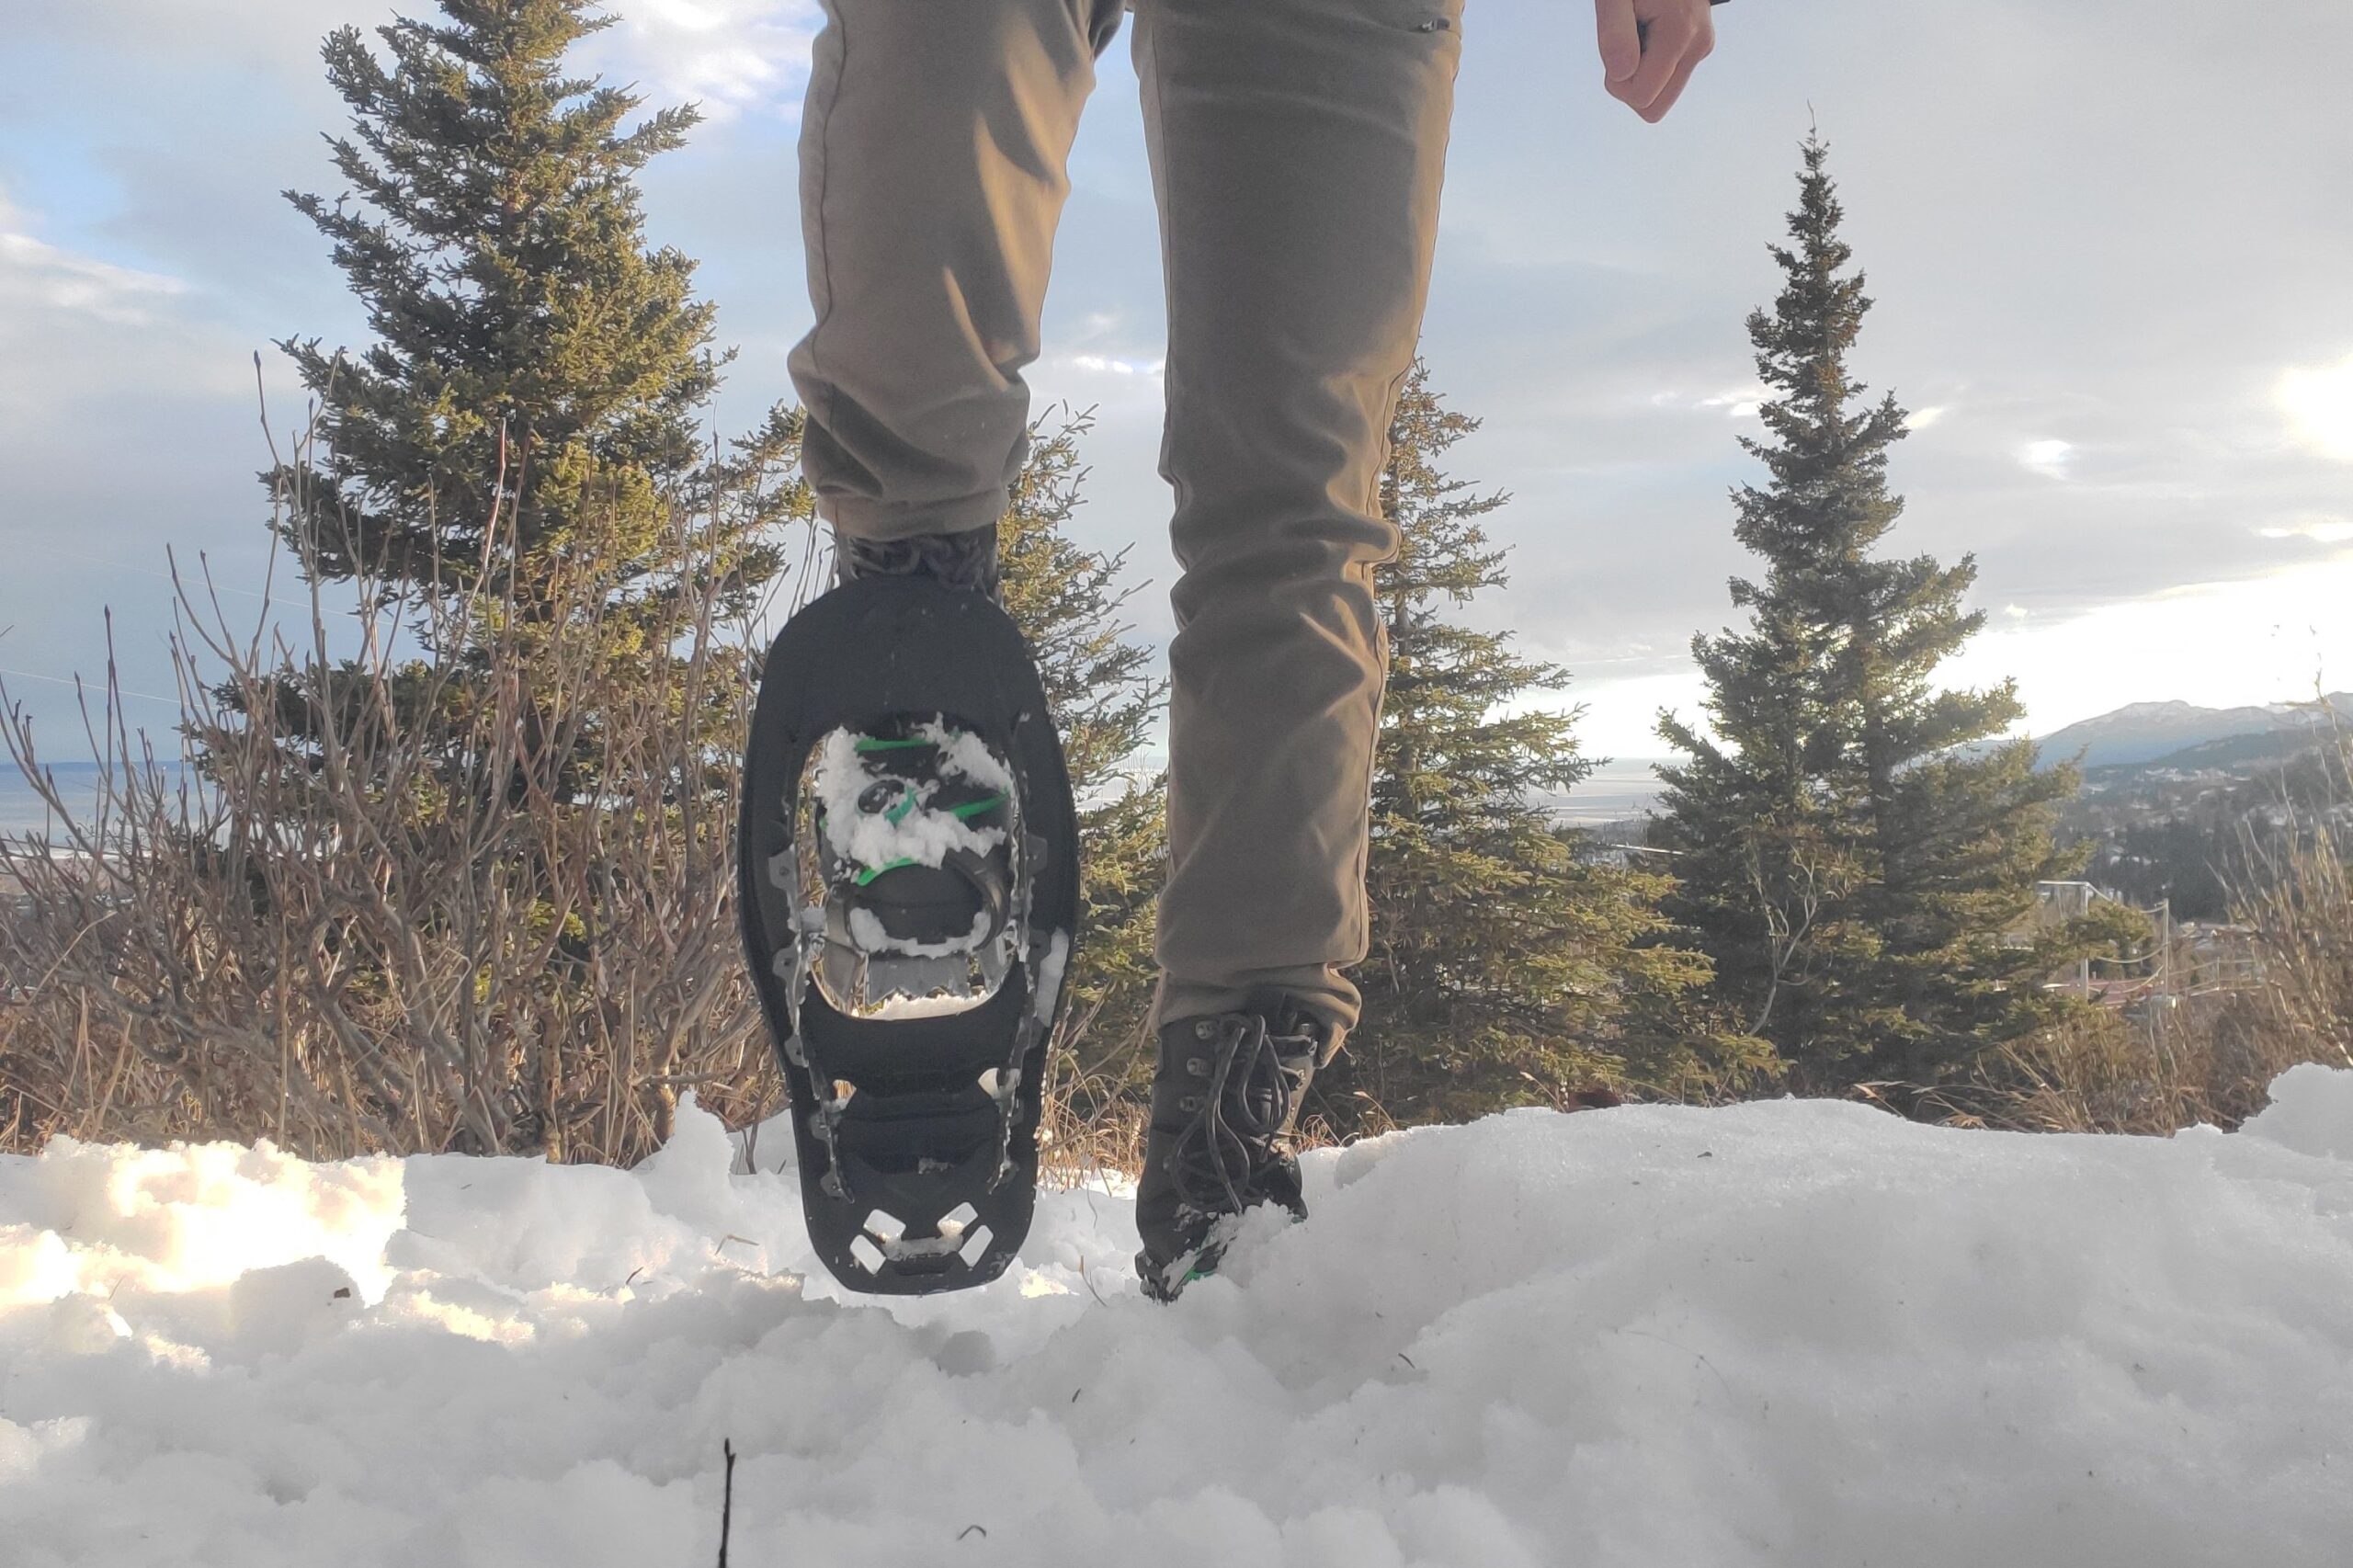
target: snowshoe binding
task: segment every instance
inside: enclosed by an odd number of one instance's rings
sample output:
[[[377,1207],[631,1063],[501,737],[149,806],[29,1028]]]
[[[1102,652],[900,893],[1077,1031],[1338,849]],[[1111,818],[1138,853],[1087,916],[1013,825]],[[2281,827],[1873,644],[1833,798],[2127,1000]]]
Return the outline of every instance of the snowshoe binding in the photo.
[[[805,1213],[820,1257],[846,1287],[870,1293],[910,1294],[973,1287],[997,1277],[1013,1258],[1031,1220],[1044,1051],[1059,1011],[1078,910],[1077,829],[1063,756],[1034,664],[1017,629],[983,586],[908,571],[853,576],[798,612],[767,654],[746,759],[738,859],[743,940],[789,1088]]]

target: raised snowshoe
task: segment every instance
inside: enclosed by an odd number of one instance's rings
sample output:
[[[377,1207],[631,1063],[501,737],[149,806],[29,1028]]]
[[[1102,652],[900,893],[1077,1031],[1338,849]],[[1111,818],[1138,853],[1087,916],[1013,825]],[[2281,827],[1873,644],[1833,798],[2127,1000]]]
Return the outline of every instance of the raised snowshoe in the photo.
[[[820,1257],[847,1288],[875,1293],[919,1293],[976,1286],[998,1276],[1014,1256],[1031,1220],[1044,1050],[1058,1015],[1078,915],[1077,832],[1065,764],[1038,674],[1017,629],[987,592],[914,571],[854,576],[799,611],[767,653],[746,756],[739,856],[739,899],[744,943],[790,1096],[805,1213]]]

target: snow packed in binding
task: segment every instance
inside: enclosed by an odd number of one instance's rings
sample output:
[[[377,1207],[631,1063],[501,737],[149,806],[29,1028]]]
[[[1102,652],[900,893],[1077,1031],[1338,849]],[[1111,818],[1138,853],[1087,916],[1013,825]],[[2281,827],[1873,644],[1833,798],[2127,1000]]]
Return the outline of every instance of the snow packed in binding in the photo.
[[[1035,666],[1017,627],[988,597],[916,574],[857,579],[821,597],[793,617],[768,651],[747,752],[738,865],[745,948],[788,1085],[804,1208],[820,1256],[847,1288],[877,1293],[919,1293],[978,1286],[1003,1272],[1028,1231],[1033,1200],[1043,1058],[1059,1010],[1077,918],[1077,828],[1063,756]]]

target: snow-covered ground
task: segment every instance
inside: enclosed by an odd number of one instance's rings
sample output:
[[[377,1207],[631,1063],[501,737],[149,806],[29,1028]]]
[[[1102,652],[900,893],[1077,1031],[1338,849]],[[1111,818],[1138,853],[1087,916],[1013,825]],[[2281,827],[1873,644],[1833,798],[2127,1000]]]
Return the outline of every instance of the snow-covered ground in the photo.
[[[2234,1136],[2199,1129],[2165,1141],[1932,1131],[1831,1102],[1509,1115],[1314,1157],[1310,1224],[1256,1226],[1221,1277],[1162,1309],[1134,1294],[1130,1206],[1102,1189],[1048,1194],[1020,1268],[985,1291],[890,1305],[843,1297],[813,1264],[788,1176],[731,1174],[731,1140],[700,1112],[637,1173],[448,1157],[317,1165],[229,1144],[153,1153],[60,1143],[38,1160],[0,1161],[0,1559],[12,1568],[157,1563],[624,1567],[713,1562],[720,1535],[722,1439],[737,1451],[731,1563],[745,1568],[866,1563],[1381,1568],[1411,1563],[1612,1565],[2339,1565],[2353,1562],[2353,1073],[2303,1067],[2275,1085],[2273,1108]]]

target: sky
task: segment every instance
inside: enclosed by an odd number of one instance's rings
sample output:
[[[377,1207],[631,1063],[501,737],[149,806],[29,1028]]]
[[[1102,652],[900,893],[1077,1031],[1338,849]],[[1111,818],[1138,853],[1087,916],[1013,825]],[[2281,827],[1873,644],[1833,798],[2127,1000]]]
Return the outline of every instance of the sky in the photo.
[[[2131,701],[2268,702],[2352,686],[2353,570],[2353,125],[2341,99],[2353,13],[2341,0],[2278,0],[2256,15],[2197,0],[1977,0],[1955,7],[1737,0],[1714,11],[1719,44],[1667,120],[1651,127],[1602,93],[1586,0],[1470,0],[1424,356],[1447,403],[1484,422],[1442,466],[1511,500],[1489,517],[1513,580],[1465,612],[1564,667],[1589,756],[1654,756],[1659,708],[1699,716],[1689,639],[1733,623],[1725,584],[1751,564],[1732,537],[1731,488],[1761,474],[1735,440],[1758,430],[1747,312],[1772,300],[1802,138],[1819,124],[1874,306],[1852,360],[1862,380],[1913,412],[1890,474],[1908,506],[1887,549],[1975,559],[1986,630],[1943,671],[1952,686],[2016,679],[2036,734]],[[346,122],[317,61],[324,34],[403,7],[361,0],[4,0],[0,7],[0,676],[56,756],[85,755],[71,683],[116,666],[131,720],[167,733],[174,715],[169,563],[209,567],[232,621],[263,611],[268,446],[300,421],[301,391],[276,339],[362,344],[365,328],[320,239],[280,193],[340,189],[320,138]],[[692,255],[736,359],[713,423],[739,431],[792,392],[784,360],[811,319],[797,220],[795,142],[817,7],[807,0],[620,0],[582,63],[663,102],[699,101],[707,123],[644,176],[648,236]],[[1103,59],[1073,161],[1032,409],[1094,408],[1081,541],[1131,551],[1137,634],[1165,640],[1169,494],[1159,474],[1163,292],[1128,24]]]

